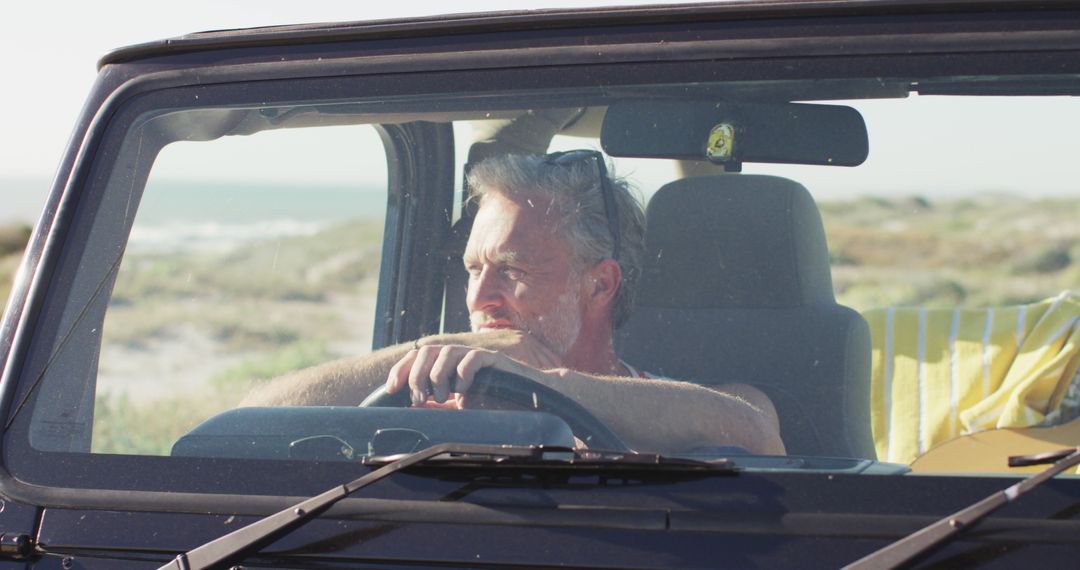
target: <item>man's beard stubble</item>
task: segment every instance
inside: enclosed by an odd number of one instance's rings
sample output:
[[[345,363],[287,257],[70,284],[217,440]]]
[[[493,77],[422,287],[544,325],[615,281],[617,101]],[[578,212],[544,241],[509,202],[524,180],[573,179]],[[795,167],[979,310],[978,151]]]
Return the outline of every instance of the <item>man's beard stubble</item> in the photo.
[[[530,327],[518,313],[503,309],[490,313],[476,312],[470,313],[470,325],[473,332],[482,331],[481,326],[487,322],[501,320],[509,322],[511,328],[528,333],[554,352],[561,359],[565,359],[570,349],[577,340],[581,329],[581,318],[578,293],[575,287],[569,287],[567,291],[560,295],[549,315],[540,315],[534,325]]]

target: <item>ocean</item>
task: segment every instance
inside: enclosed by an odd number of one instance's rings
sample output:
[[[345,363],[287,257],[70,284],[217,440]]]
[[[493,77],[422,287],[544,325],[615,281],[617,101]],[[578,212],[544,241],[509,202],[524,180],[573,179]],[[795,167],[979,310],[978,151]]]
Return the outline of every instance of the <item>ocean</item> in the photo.
[[[136,252],[216,249],[229,249],[247,242],[277,237],[313,234],[329,226],[352,220],[381,220],[386,213],[386,188],[364,188],[281,183],[271,184],[169,181],[153,183],[144,195],[128,247]],[[33,224],[39,216],[49,189],[49,181],[24,179],[0,179],[3,206],[0,210],[0,224],[24,223]]]
[[[254,241],[281,237],[313,234],[329,226],[353,220],[382,220],[385,214],[387,195],[385,188],[366,188],[288,184],[217,183],[213,184],[171,182],[154,184],[145,193],[128,246],[129,250],[140,251],[211,250],[225,250]]]
[[[0,224],[32,224],[36,222],[41,212],[50,188],[51,180],[43,178],[39,179],[31,178],[5,178],[0,179]]]

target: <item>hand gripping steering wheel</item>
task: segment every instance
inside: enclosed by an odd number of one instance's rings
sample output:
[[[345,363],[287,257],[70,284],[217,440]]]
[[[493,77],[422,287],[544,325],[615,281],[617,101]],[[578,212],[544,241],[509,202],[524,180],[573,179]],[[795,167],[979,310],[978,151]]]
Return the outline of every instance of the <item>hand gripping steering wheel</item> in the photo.
[[[550,413],[563,419],[575,435],[593,449],[629,452],[630,448],[607,426],[577,402],[553,389],[521,375],[485,366],[476,373],[470,394],[481,395],[499,399],[526,409]],[[393,394],[387,393],[384,385],[376,389],[361,403],[360,407],[409,407],[411,402],[408,389],[403,389]]]

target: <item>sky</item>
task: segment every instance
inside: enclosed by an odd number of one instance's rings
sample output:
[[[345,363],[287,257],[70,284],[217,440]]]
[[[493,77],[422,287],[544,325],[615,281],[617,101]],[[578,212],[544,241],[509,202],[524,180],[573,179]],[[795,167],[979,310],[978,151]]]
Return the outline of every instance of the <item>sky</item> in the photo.
[[[112,49],[198,31],[279,24],[363,20],[510,9],[642,4],[644,0],[550,0],[512,5],[503,0],[461,0],[452,3],[404,0],[362,4],[352,1],[297,2],[293,0],[191,0],[181,4],[125,0],[102,0],[58,6],[48,2],[7,2],[0,12],[7,26],[0,36],[0,48],[5,56],[5,85],[0,91],[0,109],[4,109],[3,134],[0,138],[0,221],[35,220],[73,126],[95,78],[97,60]],[[1047,157],[1047,153],[1073,150],[1078,101],[1054,101],[1019,116],[1006,116],[990,107],[966,104],[960,114],[955,107],[926,99],[912,108],[928,128],[945,126],[966,134],[965,140],[1000,141],[1003,127],[1010,141],[1026,141],[1022,144],[973,149],[960,148],[945,138],[920,136],[921,126],[871,102],[861,108],[871,133],[871,162],[836,179],[836,168],[796,167],[770,171],[800,180],[811,189],[827,187],[858,189],[871,184],[890,192],[905,193],[927,186],[951,188],[959,192],[985,187],[984,182],[972,182],[970,172],[994,173],[992,180],[1003,188],[1036,186],[1052,193],[1078,193],[1071,160]],[[927,169],[926,181],[912,179],[912,165],[927,164],[927,158],[949,156],[944,170]],[[1046,151],[1033,148],[1031,141],[1047,138],[1042,129],[1055,122],[1064,126]],[[1037,168],[1002,168],[1002,153],[1012,157],[1007,164],[1042,165]],[[881,162],[891,144],[898,159],[887,165]],[[1033,185],[1032,174],[1042,179]]]
[[[5,2],[0,10],[0,16],[6,24],[0,38],[0,53],[4,53],[4,84],[0,92],[0,107],[4,114],[0,150],[0,222],[12,219],[34,220],[84,102],[96,76],[98,59],[115,48],[206,30],[285,24],[367,20],[495,10],[642,4],[644,0],[546,0],[513,4],[504,0],[458,0],[451,2],[408,0],[363,3],[352,0],[301,2],[293,0],[191,0],[181,3],[164,3],[141,0],[103,0],[60,4],[48,2]]]
[[[234,0],[193,0],[178,4],[123,0],[103,0],[66,5],[61,9],[49,2],[11,2],[0,13],[7,24],[0,38],[0,48],[5,56],[5,88],[0,91],[0,108],[5,109],[4,136],[0,138],[0,177],[51,175],[96,75],[97,59],[116,48],[206,30],[279,24],[381,19],[446,13],[451,5],[456,13],[516,8],[504,0],[460,0],[452,3],[403,0],[363,4],[351,1],[300,2],[277,0],[244,1]],[[604,0],[544,0],[532,7],[559,7],[603,4]],[[623,0],[607,4],[641,4],[640,0]]]

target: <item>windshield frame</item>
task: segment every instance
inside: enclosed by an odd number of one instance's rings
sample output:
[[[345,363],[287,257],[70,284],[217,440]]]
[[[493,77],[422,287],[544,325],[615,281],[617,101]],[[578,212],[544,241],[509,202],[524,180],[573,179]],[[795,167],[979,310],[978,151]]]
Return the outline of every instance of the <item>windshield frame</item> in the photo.
[[[182,71],[168,70],[168,63],[157,62],[161,71],[101,88],[113,93],[102,109],[88,111],[96,117],[72,172],[50,240],[34,278],[34,283],[4,375],[4,404],[9,416],[4,442],[3,492],[34,503],[117,508],[155,508],[163,504],[223,514],[265,495],[304,495],[361,472],[359,466],[306,462],[265,464],[246,460],[194,460],[179,474],[175,458],[108,456],[37,452],[27,442],[29,414],[14,415],[23,400],[32,408],[39,394],[31,394],[27,374],[36,342],[30,337],[55,298],[66,296],[65,283],[53,282],[52,276],[61,275],[69,259],[83,256],[72,244],[81,242],[80,224],[91,217],[93,197],[101,190],[124,135],[142,113],[141,106],[159,95],[185,101],[198,92],[202,105],[214,105],[216,100],[236,102],[239,92],[250,102],[263,100],[266,93],[287,101],[316,86],[322,99],[360,92],[375,97],[381,93],[423,96],[462,89],[494,92],[513,86],[521,90],[567,86],[604,88],[619,81],[629,62],[640,66],[641,83],[663,83],[700,74],[738,78],[802,79],[828,73],[838,76],[862,76],[861,69],[894,69],[892,76],[912,75],[926,61],[940,58],[930,53],[898,56],[910,46],[904,43],[884,47],[872,37],[873,26],[866,26],[863,37],[845,45],[864,59],[837,71],[837,62],[852,63],[850,58],[833,54],[793,55],[807,44],[778,38],[772,52],[732,51],[727,61],[715,61],[717,50],[696,45],[683,56],[665,56],[680,61],[644,62],[637,60],[651,48],[632,45],[614,61],[599,61],[561,68],[538,60],[539,51],[522,55],[486,54],[493,69],[432,73],[427,69],[445,63],[448,56],[419,57],[420,63],[405,65],[404,57],[388,56],[374,64],[369,58],[310,60],[277,64],[269,61],[281,48],[256,49],[248,56],[267,61],[217,66],[214,53],[207,56],[209,67],[185,61]],[[991,44],[992,33],[968,42],[969,52],[950,54],[943,68],[958,70],[1011,68],[1033,76],[1067,68],[1070,73],[1080,73],[1080,34],[1072,31],[1034,31],[1024,48],[1032,54],[1015,53],[1014,45]],[[806,481],[814,475],[766,474],[751,476],[785,484]],[[253,482],[250,474],[278,468],[290,474],[271,483]],[[424,329],[419,323],[387,334],[382,342],[389,344]],[[956,477],[944,486],[961,490],[968,478]],[[977,485],[979,494],[1001,482],[994,481]],[[585,58],[584,46],[563,59]],[[934,35],[942,43],[950,42],[951,31]],[[471,54],[457,57],[461,66],[473,63]],[[1040,39],[1050,41],[1057,51],[1045,52]],[[220,492],[239,496],[223,501]],[[168,493],[183,494],[161,503]],[[349,47],[336,47],[334,53],[348,52]],[[926,53],[941,48],[937,44],[925,48]],[[884,480],[860,484],[896,484]]]

